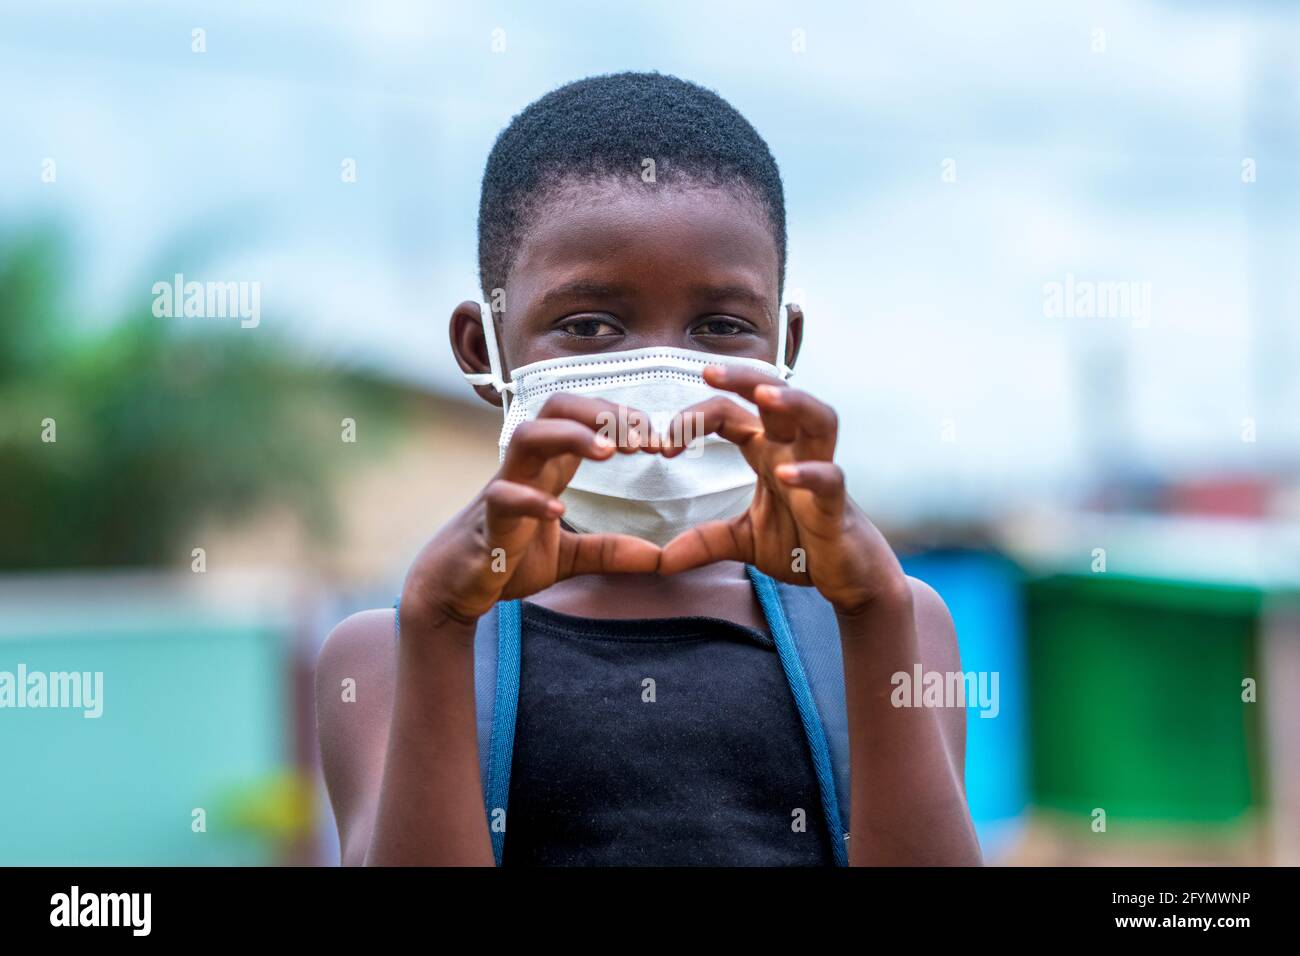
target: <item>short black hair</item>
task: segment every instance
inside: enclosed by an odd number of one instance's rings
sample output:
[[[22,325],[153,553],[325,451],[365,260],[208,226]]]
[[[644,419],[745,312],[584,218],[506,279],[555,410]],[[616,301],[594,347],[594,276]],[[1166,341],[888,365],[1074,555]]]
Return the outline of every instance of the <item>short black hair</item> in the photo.
[[[655,180],[739,187],[767,211],[779,256],[778,290],[783,288],[786,264],[786,224],[782,180],[776,163],[765,141],[742,115],[718,94],[694,83],[656,72],[624,72],[585,78],[560,87],[538,99],[518,114],[498,137],[487,161],[481,189],[478,229],[480,283],[486,299],[504,284],[531,216],[558,186],[584,178],[641,176],[643,159],[655,160]]]

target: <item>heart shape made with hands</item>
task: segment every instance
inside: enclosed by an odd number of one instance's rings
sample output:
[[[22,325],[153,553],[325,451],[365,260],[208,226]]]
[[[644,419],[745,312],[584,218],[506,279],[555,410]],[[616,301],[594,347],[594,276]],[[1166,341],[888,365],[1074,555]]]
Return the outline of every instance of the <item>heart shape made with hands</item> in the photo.
[[[834,448],[834,412],[814,400],[806,410],[787,406],[799,393],[757,370],[710,366],[705,378],[718,392],[712,397],[681,410],[658,429],[648,428],[651,416],[620,406],[616,433],[611,433],[607,419],[604,434],[622,452],[604,461],[585,459],[560,497],[566,507],[565,522],[577,532],[625,534],[648,541],[662,549],[660,572],[669,573],[718,560],[754,560],[756,534],[770,534],[774,540],[797,541],[796,524],[782,504],[799,482],[800,419],[813,411],[813,431],[830,440],[814,440],[805,451],[828,459],[820,464],[839,471],[829,460]],[[641,450],[630,452],[631,438]]]
[[[707,436],[744,464],[750,500],[734,516],[683,523],[677,534],[661,544],[626,533],[597,528],[589,533],[575,533],[556,524],[561,576],[622,572],[673,574],[725,560],[747,564],[781,582],[814,587],[835,607],[855,615],[881,595],[912,592],[896,558],[877,528],[847,496],[843,472],[833,460],[839,427],[834,410],[810,395],[754,370],[711,366],[703,374],[709,385],[752,402],[755,412],[748,411],[727,395],[718,394],[678,413],[693,418],[692,436]],[[551,467],[551,487],[560,497],[547,496],[551,518],[563,518],[569,482],[584,465],[594,472],[615,455],[666,459],[656,464],[668,475],[687,446],[655,440],[651,432],[633,444],[620,435],[600,442],[590,398],[565,395],[549,416],[571,421],[550,423],[569,434],[552,436],[553,454],[565,451],[564,464],[537,458],[537,468]],[[615,488],[612,514],[623,515],[630,499]]]
[[[674,417],[675,430],[650,433],[649,442],[637,451],[612,455],[604,460],[583,459],[559,498],[566,508],[564,522],[578,533],[619,533],[642,538],[661,547],[687,529],[706,522],[733,518],[747,509],[754,495],[757,477],[738,446],[714,433],[704,434],[703,416],[689,410]],[[626,429],[614,444],[621,449],[627,447]]]

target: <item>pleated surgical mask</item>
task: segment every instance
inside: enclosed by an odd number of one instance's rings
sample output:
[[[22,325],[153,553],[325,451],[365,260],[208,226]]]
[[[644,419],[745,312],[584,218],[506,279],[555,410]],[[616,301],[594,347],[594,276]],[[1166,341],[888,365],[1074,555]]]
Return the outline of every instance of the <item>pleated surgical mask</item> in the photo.
[[[686,451],[671,460],[654,453],[617,454],[604,461],[583,460],[560,499],[565,505],[564,522],[580,533],[628,533],[662,546],[681,532],[706,521],[733,518],[749,508],[757,478],[737,446],[715,434],[698,435],[688,415],[681,435],[672,436],[675,441],[694,439]],[[517,425],[536,418],[549,396],[560,392],[594,397],[644,412],[657,432],[664,433],[676,413],[710,398],[722,395],[755,414],[753,403],[708,385],[701,374],[707,365],[753,368],[779,378],[787,378],[791,370],[779,363],[673,347],[654,347],[547,359],[511,370],[510,380],[502,378],[502,363],[489,306],[480,306],[491,372],[464,375],[474,385],[490,385],[502,394],[504,419],[498,446],[502,458]],[[778,356],[784,356],[787,318],[784,308],[779,313]]]

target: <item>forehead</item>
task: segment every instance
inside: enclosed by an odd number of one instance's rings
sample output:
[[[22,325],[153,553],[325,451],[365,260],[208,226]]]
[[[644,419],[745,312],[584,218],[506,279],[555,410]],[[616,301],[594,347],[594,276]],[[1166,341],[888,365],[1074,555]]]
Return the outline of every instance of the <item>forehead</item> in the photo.
[[[676,288],[703,284],[744,286],[775,306],[778,293],[779,255],[767,211],[742,188],[691,183],[644,183],[637,179],[605,179],[565,183],[550,190],[529,218],[507,280],[509,298],[522,305],[556,284],[586,279],[617,284],[666,295]]]

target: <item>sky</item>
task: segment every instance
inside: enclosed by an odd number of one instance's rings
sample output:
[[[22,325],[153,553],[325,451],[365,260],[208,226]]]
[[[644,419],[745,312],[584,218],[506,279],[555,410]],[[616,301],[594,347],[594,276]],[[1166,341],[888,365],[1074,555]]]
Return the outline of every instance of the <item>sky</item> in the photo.
[[[57,220],[74,241],[74,306],[88,327],[109,320],[171,275],[262,283],[262,325],[230,334],[285,334],[313,361],[368,368],[448,394],[466,393],[446,345],[450,309],[477,293],[475,223],[482,166],[497,133],[531,100],[573,78],[625,69],[661,69],[714,88],[742,111],[769,142],[785,181],[790,253],[786,298],[803,304],[809,327],[794,382],[835,405],[842,421],[841,457],[857,500],[899,516],[962,515],[1083,488],[1100,475],[1149,471],[1188,475],[1277,467],[1300,449],[1300,131],[1300,4],[1223,2],[759,3],[78,3],[10,4],[0,9],[0,64],[5,142],[0,148],[0,230]],[[1122,282],[1149,311],[1102,316],[1048,314],[1047,289]],[[355,183],[340,174],[354,160]]]

